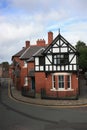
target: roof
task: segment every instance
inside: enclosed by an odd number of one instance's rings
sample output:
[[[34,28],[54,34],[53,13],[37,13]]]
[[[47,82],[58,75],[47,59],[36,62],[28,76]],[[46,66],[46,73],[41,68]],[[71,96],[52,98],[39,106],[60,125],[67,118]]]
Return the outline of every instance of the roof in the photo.
[[[53,47],[51,46],[54,46],[54,44],[57,44],[55,43],[59,41],[59,44],[61,41],[69,47],[73,52],[77,52],[76,48],[69,43],[63,36],[59,33],[56,38],[52,41],[52,43],[48,46],[47,47],[43,52],[43,54],[45,54],[49,51],[47,50],[51,50],[49,49]],[[60,44],[59,45],[60,48]]]
[[[15,57],[19,57],[25,52],[26,48],[24,48],[18,52],[14,55],[13,54],[12,59]]]
[[[31,62],[34,61],[34,57],[37,56],[42,56],[43,50],[44,52],[45,48],[43,48],[39,49],[33,56],[32,54],[32,57],[27,60],[27,62]]]
[[[39,52],[39,50],[44,49],[44,47],[40,46],[30,46],[20,57],[21,60],[31,60],[29,59],[34,60],[33,56]]]
[[[46,47],[40,49],[32,56],[36,57],[34,56],[42,56],[42,54]]]

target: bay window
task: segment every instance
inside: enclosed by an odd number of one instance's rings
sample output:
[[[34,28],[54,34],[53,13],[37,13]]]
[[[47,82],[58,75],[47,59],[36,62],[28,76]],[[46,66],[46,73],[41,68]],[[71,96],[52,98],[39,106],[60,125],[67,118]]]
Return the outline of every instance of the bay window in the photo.
[[[53,74],[52,77],[52,89],[56,88],[54,89],[56,90],[60,90],[58,91],[66,90],[70,90],[71,88],[71,74],[67,73],[61,74],[63,73],[58,73],[60,74],[57,73],[55,74]]]

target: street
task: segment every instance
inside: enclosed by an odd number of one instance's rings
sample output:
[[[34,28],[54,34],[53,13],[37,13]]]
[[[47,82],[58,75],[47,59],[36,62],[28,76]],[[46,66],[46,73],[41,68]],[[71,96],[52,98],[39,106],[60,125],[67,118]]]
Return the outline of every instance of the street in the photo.
[[[22,115],[17,113],[17,112],[11,110],[11,109],[4,107],[1,105],[0,106],[0,130],[30,130],[28,129],[32,130],[36,130],[34,129],[38,130],[42,130],[43,126],[43,123],[39,123],[38,121],[28,118]]]
[[[1,94],[0,103],[0,130],[44,130],[44,126],[45,126],[50,123],[46,123],[46,122],[35,119],[33,117],[29,117],[26,113],[19,111],[18,108],[21,109],[21,105],[18,103],[12,101],[14,100],[9,99],[9,97],[7,95],[7,86],[3,88],[3,85],[1,89],[0,87]],[[24,109],[23,111],[25,111]]]
[[[6,83],[4,83],[5,85],[2,84],[0,88],[0,130],[83,130],[87,130],[87,107],[75,108],[59,108],[55,107],[55,108],[50,107],[38,106],[22,103],[18,101],[18,102],[12,99],[8,96],[8,84]]]

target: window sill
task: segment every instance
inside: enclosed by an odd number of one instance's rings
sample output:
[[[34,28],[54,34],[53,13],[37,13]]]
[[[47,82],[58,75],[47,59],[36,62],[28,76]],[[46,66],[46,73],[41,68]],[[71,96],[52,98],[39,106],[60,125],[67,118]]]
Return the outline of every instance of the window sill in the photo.
[[[49,90],[53,91],[74,91],[74,89],[60,89],[59,89],[54,88]]]
[[[57,89],[55,88],[53,88],[49,90],[53,91],[57,91]]]
[[[24,84],[24,86],[28,86],[28,84]]]
[[[27,68],[27,66],[23,66],[23,68]]]

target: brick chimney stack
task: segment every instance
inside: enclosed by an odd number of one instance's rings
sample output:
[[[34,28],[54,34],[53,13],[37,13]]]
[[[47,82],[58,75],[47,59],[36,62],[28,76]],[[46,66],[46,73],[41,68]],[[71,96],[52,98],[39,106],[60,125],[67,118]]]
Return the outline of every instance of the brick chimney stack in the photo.
[[[53,32],[48,32],[48,44],[51,44],[53,40]]]
[[[30,41],[26,41],[25,44],[26,44],[26,48],[30,47]]]
[[[45,40],[43,39],[38,39],[37,42],[37,46],[45,46]]]

